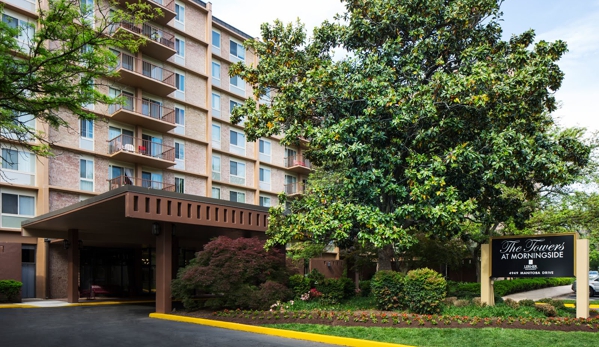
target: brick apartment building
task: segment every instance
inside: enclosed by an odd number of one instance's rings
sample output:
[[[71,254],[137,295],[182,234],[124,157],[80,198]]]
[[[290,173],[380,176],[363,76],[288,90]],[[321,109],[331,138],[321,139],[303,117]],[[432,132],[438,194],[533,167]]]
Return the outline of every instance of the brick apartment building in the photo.
[[[257,143],[246,142],[242,125],[230,123],[230,110],[252,95],[252,90],[239,77],[228,77],[229,66],[236,62],[256,63],[256,57],[242,45],[251,36],[212,16],[212,5],[198,0],[142,0],[161,9],[165,16],[138,27],[124,22],[116,28],[147,37],[147,44],[134,54],[123,50],[113,51],[118,55],[120,79],[104,81],[101,92],[125,97],[123,105],[86,105],[98,116],[96,121],[83,121],[72,115],[63,114],[72,129],[49,130],[47,135],[53,143],[54,157],[38,158],[11,143],[2,143],[2,155],[13,159],[2,164],[0,236],[0,279],[15,279],[23,282],[22,297],[58,298],[76,295],[73,290],[84,289],[94,283],[120,288],[121,295],[138,296],[157,291],[157,273],[169,267],[166,277],[172,277],[178,266],[185,264],[209,237],[228,234],[246,236],[263,234],[267,219],[253,221],[254,216],[264,218],[266,207],[278,203],[277,193],[300,194],[311,165],[302,158],[302,149],[282,146],[276,137],[260,139]],[[3,20],[7,23],[36,23],[38,2],[34,0],[1,0],[4,6]],[[208,224],[180,222],[176,217],[133,219],[128,211],[138,211],[138,199],[145,199],[147,213],[160,215],[163,202],[171,217],[171,202],[178,207],[177,214],[200,220],[200,212],[215,215]],[[156,236],[160,229],[173,231],[162,246],[170,249],[172,253],[157,254]],[[27,231],[24,220],[38,221],[29,225],[33,231]],[[32,120],[31,125],[39,129],[43,125]],[[170,260],[157,265],[165,254]],[[236,222],[251,228],[236,227]]]

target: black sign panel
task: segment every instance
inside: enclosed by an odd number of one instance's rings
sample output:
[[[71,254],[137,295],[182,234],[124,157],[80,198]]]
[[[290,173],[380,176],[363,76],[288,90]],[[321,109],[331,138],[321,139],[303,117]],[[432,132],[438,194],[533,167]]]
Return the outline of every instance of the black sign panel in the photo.
[[[566,235],[540,235],[527,237],[497,238],[491,238],[491,244],[492,262],[491,277],[574,277],[575,241],[575,234],[568,234]]]

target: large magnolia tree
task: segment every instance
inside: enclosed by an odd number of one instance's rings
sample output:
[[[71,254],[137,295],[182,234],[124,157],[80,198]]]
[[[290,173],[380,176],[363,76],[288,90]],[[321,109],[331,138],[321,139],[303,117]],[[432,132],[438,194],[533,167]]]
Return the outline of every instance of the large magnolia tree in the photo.
[[[389,269],[394,247],[405,249],[415,242],[414,234],[445,240],[461,232],[464,220],[471,219],[489,226],[487,230],[507,219],[525,220],[529,214],[522,206],[537,195],[539,186],[557,186],[569,183],[588,162],[590,147],[581,141],[582,130],[572,129],[562,131],[556,128],[550,114],[557,107],[554,95],[565,76],[556,63],[567,49],[563,41],[534,43],[534,31],[528,31],[503,42],[501,35],[499,3],[495,0],[344,0],[346,11],[337,22],[326,22],[314,29],[313,37],[308,40],[302,24],[285,25],[277,21],[262,26],[262,38],[244,43],[260,57],[257,65],[235,64],[229,72],[239,75],[255,88],[255,100],[271,99],[260,104],[250,97],[243,107],[235,109],[233,122],[247,115],[245,126],[248,140],[280,134],[285,145],[297,144],[300,137],[311,140],[306,155],[322,171],[333,178],[312,185],[305,195],[291,205],[291,213],[285,214],[282,206],[271,210],[268,245],[281,244],[296,240],[341,241],[351,239],[379,248],[379,269]],[[333,60],[333,49],[347,50],[346,58]]]
[[[121,21],[139,26],[153,17],[163,15],[160,10],[153,10],[151,6],[142,2],[133,1],[124,8],[115,0],[101,0],[90,2],[79,0],[50,0],[37,3],[38,20],[26,22],[7,14],[0,4],[0,77],[0,139],[26,148],[37,155],[46,156],[51,154],[49,139],[41,130],[32,128],[31,121],[36,119],[45,127],[55,127],[68,126],[68,122],[62,117],[62,112],[67,111],[83,119],[94,119],[95,115],[81,106],[99,102],[113,105],[119,99],[99,93],[97,86],[103,83],[103,77],[116,77],[117,58],[109,48],[122,48],[135,52],[145,39],[122,30],[113,36]],[[2,161],[8,162],[12,159],[2,157]]]

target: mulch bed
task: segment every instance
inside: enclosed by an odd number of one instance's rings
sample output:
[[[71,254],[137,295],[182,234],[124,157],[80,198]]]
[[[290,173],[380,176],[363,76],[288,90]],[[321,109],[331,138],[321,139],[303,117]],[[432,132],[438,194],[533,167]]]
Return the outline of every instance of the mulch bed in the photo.
[[[374,327],[403,328],[486,328],[527,329],[556,331],[575,331],[594,332],[599,331],[599,318],[596,311],[592,311],[592,317],[588,319],[563,318],[559,317],[551,318],[525,318],[521,317],[499,318],[486,318],[431,315],[419,315],[393,312],[371,311],[342,312],[320,311],[255,312],[249,311],[231,311],[225,310],[217,312],[204,311],[182,312],[175,312],[179,315],[253,325],[284,324],[288,323],[311,324],[317,324],[333,326],[351,326]]]

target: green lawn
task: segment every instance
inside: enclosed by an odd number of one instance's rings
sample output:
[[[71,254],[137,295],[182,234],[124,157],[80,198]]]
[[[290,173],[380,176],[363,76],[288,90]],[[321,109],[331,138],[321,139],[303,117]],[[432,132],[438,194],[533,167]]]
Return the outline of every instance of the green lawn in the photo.
[[[335,327],[311,324],[274,324],[267,327],[322,334],[409,345],[421,347],[444,346],[475,347],[485,346],[489,347],[498,346],[544,347],[551,346],[568,347],[597,346],[598,334],[593,332],[558,332],[535,330],[488,328],[477,329],[463,328],[459,329],[439,328],[430,329],[426,328],[389,328],[367,327]]]

